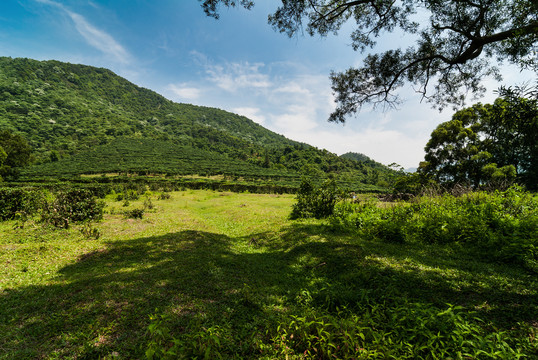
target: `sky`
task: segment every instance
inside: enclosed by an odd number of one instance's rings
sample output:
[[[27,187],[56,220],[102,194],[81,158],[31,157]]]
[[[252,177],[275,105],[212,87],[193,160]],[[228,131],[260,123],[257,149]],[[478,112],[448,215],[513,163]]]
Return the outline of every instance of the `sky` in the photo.
[[[252,10],[221,8],[219,20],[207,17],[196,0],[1,0],[0,5],[0,56],[33,58],[39,60],[56,60],[107,68],[137,85],[153,90],[172,101],[219,108],[245,116],[267,128],[288,138],[328,150],[339,155],[348,152],[362,153],[383,164],[397,163],[405,168],[417,167],[424,156],[424,147],[435,127],[442,122],[450,120],[454,110],[450,108],[440,113],[419,97],[409,85],[398,92],[406,101],[397,109],[384,111],[365,108],[357,115],[349,118],[344,125],[326,122],[335,105],[328,75],[332,71],[343,71],[351,66],[360,66],[364,55],[352,50],[350,37],[351,26],[345,26],[337,36],[311,37],[306,34],[290,38],[273,30],[267,23],[267,15],[276,9],[279,1],[259,0]],[[503,85],[520,85],[534,75],[520,72],[518,68],[506,66],[501,69],[504,77]],[[399,47],[409,40],[398,34],[388,34],[379,41],[379,50]],[[486,103],[495,100],[494,91],[500,84],[487,79],[487,94],[479,101]]]

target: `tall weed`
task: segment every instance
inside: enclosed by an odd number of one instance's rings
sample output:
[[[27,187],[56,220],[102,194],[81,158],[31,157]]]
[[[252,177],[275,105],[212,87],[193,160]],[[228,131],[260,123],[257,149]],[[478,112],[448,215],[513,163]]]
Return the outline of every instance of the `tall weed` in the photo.
[[[528,269],[538,270],[538,199],[530,193],[524,191],[519,187],[513,187],[505,191],[488,192],[471,192],[458,196],[446,194],[438,196],[423,196],[415,199],[410,203],[403,203],[391,208],[381,208],[372,203],[358,204],[338,203],[330,220],[332,225],[340,230],[357,231],[363,235],[393,242],[408,242],[448,244],[455,243],[475,248],[478,253],[496,260],[523,263]]]
[[[374,303],[365,303],[352,312],[341,308],[335,315],[312,310],[300,316],[291,316],[290,320],[281,324],[272,339],[274,351],[279,351],[278,356],[284,358],[329,359],[490,359],[517,359],[537,350],[531,340],[523,338],[515,341],[505,332],[488,331],[481,320],[466,312],[461,307],[449,305],[446,309],[441,310],[429,305],[401,300],[395,304]]]

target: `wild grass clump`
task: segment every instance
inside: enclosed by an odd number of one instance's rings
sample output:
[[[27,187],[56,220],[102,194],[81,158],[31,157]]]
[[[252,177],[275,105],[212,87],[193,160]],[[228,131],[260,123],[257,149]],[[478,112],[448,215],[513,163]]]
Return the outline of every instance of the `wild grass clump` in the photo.
[[[390,242],[415,242],[429,244],[458,244],[474,248],[484,256],[503,261],[520,263],[531,269],[538,270],[538,199],[518,186],[504,191],[488,192],[473,192],[458,196],[448,195],[419,197],[410,203],[403,203],[387,208],[381,208],[371,201],[357,204],[346,202],[337,204],[331,220],[332,225],[338,229],[358,231],[366,236],[378,238]]]
[[[327,313],[312,309],[299,316],[292,316],[289,321],[278,326],[272,338],[273,350],[278,350],[278,357],[314,359],[484,359],[518,359],[536,350],[536,345],[528,338],[515,338],[507,332],[484,328],[481,320],[458,306],[449,305],[443,310],[430,305],[400,300],[393,304],[370,302],[359,304],[359,308],[352,311],[341,309],[334,313]]]
[[[247,355],[253,358],[319,359],[519,359],[538,351],[538,345],[528,336],[518,336],[517,331],[532,331],[527,324],[516,324],[519,330],[501,331],[487,324],[474,313],[461,307],[447,304],[442,310],[430,304],[412,302],[406,299],[392,299],[388,302],[365,298],[350,309],[342,308],[331,311],[308,305],[296,310],[298,315],[282,316],[246,335],[229,323],[206,325],[196,324],[183,331],[180,336],[174,337],[169,326],[170,318],[165,315],[152,315],[148,329],[147,360],[196,358],[213,359],[243,358]]]
[[[144,208],[133,208],[135,209],[125,210],[123,213],[125,218],[128,219],[142,219],[145,212]]]
[[[147,360],[182,359],[217,359],[244,358],[251,350],[256,350],[253,346],[255,342],[245,341],[238,336],[238,332],[231,328],[229,324],[216,325],[216,324],[204,326],[200,324],[195,324],[191,326],[178,337],[172,337],[169,327],[167,323],[170,319],[164,315],[150,315],[151,322],[148,328],[149,341],[145,353]]]

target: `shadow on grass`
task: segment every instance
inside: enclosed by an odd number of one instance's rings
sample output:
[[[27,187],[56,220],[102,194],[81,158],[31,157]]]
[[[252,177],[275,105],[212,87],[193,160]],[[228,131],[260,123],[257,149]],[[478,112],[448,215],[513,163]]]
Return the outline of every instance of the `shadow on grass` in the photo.
[[[284,249],[290,254],[296,254],[298,259],[307,254],[317,254],[319,264],[325,265],[316,269],[316,273],[322,275],[322,283],[332,285],[318,288],[318,297],[322,299],[332,298],[335,306],[342,305],[349,306],[358,301],[365,290],[371,298],[387,301],[391,299],[404,297],[410,301],[433,304],[443,309],[447,304],[458,305],[476,311],[481,318],[492,323],[499,328],[509,328],[518,322],[527,322],[537,326],[538,312],[538,277],[516,265],[504,264],[486,261],[469,249],[435,245],[390,243],[357,239],[346,233],[331,233],[329,229],[322,225],[312,225],[300,226],[295,225],[286,231],[278,242],[268,243],[273,252]],[[312,237],[319,237],[318,242],[311,242]]]
[[[526,294],[508,285],[522,280],[512,273],[490,273],[479,266],[474,271],[450,272],[462,268],[463,262],[454,254],[443,254],[441,248],[430,253],[422,249],[399,245],[362,241],[347,235],[329,234],[324,226],[295,224],[276,235],[268,233],[256,234],[241,238],[231,238],[218,234],[195,231],[186,231],[160,236],[108,243],[105,248],[81,256],[77,262],[62,269],[56,282],[46,286],[32,286],[6,290],[0,296],[0,320],[6,330],[0,343],[0,358],[13,359],[36,358],[114,358],[143,358],[146,330],[150,315],[156,312],[174,314],[173,330],[178,334],[194,322],[204,324],[228,322],[238,329],[246,327],[246,331],[255,331],[275,317],[295,313],[298,303],[309,301],[311,306],[330,309],[343,305],[351,306],[366,295],[373,300],[391,301],[399,297],[444,307],[446,303],[459,304],[479,310],[483,319],[503,328],[512,322],[536,319],[538,299],[535,288]],[[436,257],[439,271],[432,270]],[[303,298],[305,291],[312,296],[308,299]]]

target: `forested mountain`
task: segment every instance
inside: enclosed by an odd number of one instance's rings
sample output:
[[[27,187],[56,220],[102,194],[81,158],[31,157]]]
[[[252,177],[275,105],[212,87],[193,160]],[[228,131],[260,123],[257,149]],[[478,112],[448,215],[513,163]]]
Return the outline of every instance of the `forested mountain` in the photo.
[[[357,161],[362,163],[368,165],[373,168],[384,169],[386,168],[386,166],[382,164],[375,161],[369,157],[361,153],[351,152],[347,152],[349,153],[342,154],[340,157]]]
[[[34,152],[35,164],[25,172],[29,175],[36,176],[61,172],[65,174],[94,173],[116,171],[130,171],[152,173],[231,174],[258,173],[262,176],[316,175],[320,178],[332,173],[352,181],[375,184],[384,178],[387,168],[369,159],[350,159],[291,140],[264,128],[245,117],[214,108],[175,103],[152,91],[137,86],[106,69],[60,62],[2,57],[0,61],[0,130],[7,130],[22,135],[30,144]]]

